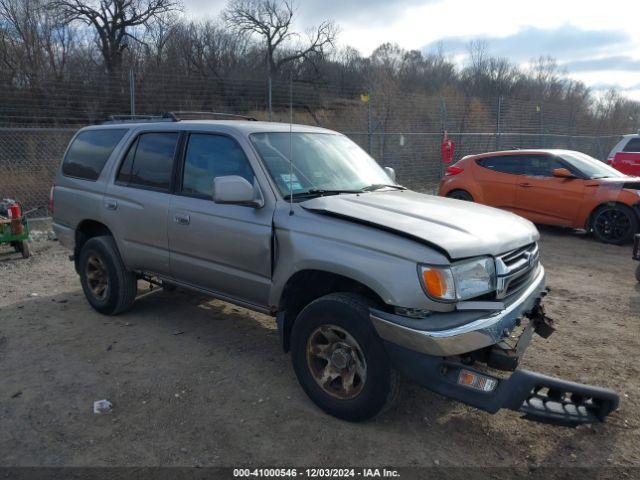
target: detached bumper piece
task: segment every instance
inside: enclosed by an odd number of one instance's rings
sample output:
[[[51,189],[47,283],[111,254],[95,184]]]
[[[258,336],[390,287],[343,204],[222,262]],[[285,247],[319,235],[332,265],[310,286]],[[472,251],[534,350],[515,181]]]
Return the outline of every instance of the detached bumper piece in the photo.
[[[514,372],[506,382],[511,390],[508,400],[505,399],[504,408],[523,412],[527,419],[570,426],[604,421],[607,415],[617,409],[619,402],[618,395],[611,390],[558,379],[530,371],[522,370]]]
[[[424,387],[434,392],[485,411],[495,413],[501,409],[508,409],[525,413],[524,418],[541,422],[569,426],[602,421],[619,406],[619,396],[611,390],[571,382],[524,370],[516,370],[507,378],[499,378],[457,362],[450,361],[444,358],[421,354],[397,345],[385,342],[388,353],[395,367],[405,375]]]

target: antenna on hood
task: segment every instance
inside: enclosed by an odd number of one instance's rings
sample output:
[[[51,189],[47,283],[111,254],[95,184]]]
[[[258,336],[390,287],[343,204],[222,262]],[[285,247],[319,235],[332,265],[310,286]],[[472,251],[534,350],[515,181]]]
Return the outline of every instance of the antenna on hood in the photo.
[[[293,70],[291,70],[290,74],[289,111],[289,156],[289,202],[290,206],[289,215],[294,215],[293,206],[293,173],[292,150],[292,133],[293,113],[292,102],[293,98],[292,89],[292,82]]]

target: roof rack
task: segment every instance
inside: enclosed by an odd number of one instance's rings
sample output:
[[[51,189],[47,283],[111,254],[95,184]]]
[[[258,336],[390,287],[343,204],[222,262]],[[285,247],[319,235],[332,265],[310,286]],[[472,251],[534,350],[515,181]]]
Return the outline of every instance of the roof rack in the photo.
[[[174,122],[180,120],[174,116],[164,113],[166,114],[153,114],[131,115],[110,115],[102,124],[123,123],[129,123],[152,122]]]
[[[125,114],[119,115],[110,115],[102,124],[136,123],[147,122],[177,122],[182,120],[186,120],[185,116],[192,116],[201,117],[205,116],[216,117],[227,117],[241,119],[251,121],[258,121],[253,117],[236,114],[221,112],[195,111],[175,111],[173,112],[167,112],[160,114],[151,114],[129,115]]]
[[[258,121],[254,117],[237,114],[223,112],[203,111],[172,111],[174,112],[169,112],[165,115],[170,115],[177,119],[177,121],[182,120],[184,116],[196,116],[200,117],[202,116],[223,117],[236,118],[251,121]]]

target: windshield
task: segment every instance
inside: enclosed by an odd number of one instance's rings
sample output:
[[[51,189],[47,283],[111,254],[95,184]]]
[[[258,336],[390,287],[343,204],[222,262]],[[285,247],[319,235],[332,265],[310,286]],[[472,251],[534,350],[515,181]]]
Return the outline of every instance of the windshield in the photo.
[[[591,179],[601,178],[624,177],[624,174],[602,162],[588,155],[578,152],[571,152],[569,153],[561,153],[560,156],[578,170]]]
[[[350,139],[341,135],[320,133],[296,133],[281,132],[277,133],[256,133],[251,135],[251,139],[273,179],[284,197],[288,197],[291,190],[294,196],[330,193],[355,192],[395,184],[385,172],[372,158]],[[292,168],[289,163],[289,154],[291,150]]]

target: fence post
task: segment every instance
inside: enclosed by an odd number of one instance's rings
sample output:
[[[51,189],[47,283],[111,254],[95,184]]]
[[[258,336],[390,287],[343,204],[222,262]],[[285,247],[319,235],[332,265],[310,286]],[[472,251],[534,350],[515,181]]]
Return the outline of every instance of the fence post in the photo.
[[[500,95],[498,98],[497,114],[496,123],[496,149],[498,152],[501,148],[501,117],[502,105],[503,97]]]
[[[368,151],[369,155],[373,155],[372,150],[373,152],[373,141],[372,120],[371,97],[371,89],[367,93],[367,121],[368,143]]]
[[[447,110],[445,98],[442,95],[440,98],[440,107],[441,125],[441,129],[443,136],[446,131],[447,133]],[[439,179],[443,178],[445,174],[445,167],[444,163],[441,158],[438,165],[440,165],[439,170]]]
[[[539,132],[540,138],[539,145],[540,143],[540,148],[544,148],[544,119],[543,102],[540,102],[539,109]]]
[[[271,74],[269,71],[268,80],[268,120],[272,122],[272,79]]]
[[[129,70],[129,78],[130,100],[130,113],[132,116],[136,115],[136,110],[135,105],[136,101],[135,96],[135,76],[134,71],[132,66]]]

